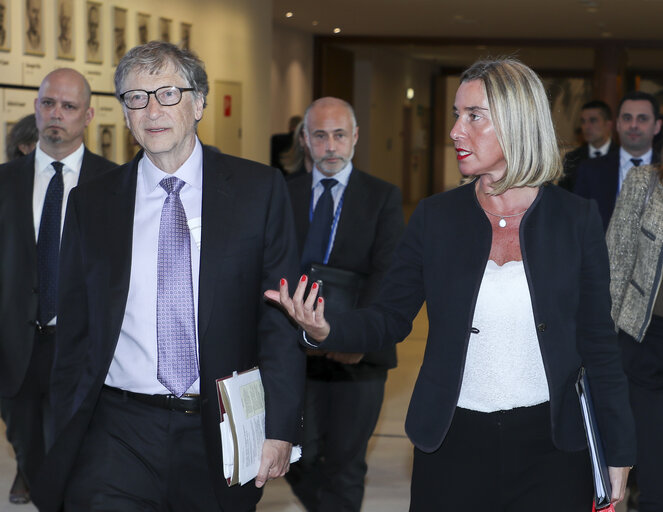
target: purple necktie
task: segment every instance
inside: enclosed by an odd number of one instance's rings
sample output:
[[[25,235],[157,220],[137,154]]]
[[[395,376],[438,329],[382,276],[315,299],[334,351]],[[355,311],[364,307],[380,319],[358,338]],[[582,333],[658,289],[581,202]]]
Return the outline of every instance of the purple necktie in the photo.
[[[179,193],[185,182],[175,177],[166,177],[159,184],[168,194],[163,206],[160,221],[158,253],[157,312],[157,337],[158,355],[157,378],[173,395],[182,396],[199,376],[196,341],[190,246],[190,235],[185,211],[180,198]]]

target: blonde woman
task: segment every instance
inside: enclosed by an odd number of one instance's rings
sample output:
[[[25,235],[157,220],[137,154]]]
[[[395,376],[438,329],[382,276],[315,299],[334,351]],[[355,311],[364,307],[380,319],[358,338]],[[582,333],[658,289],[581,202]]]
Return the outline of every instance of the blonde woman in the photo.
[[[316,299],[317,285],[304,301],[306,276],[302,277],[291,299],[284,279],[279,290],[268,291],[305,330],[307,344],[331,350],[364,353],[403,340],[410,331],[412,322],[425,300],[429,319],[428,342],[407,415],[406,430],[415,447],[410,511],[547,511],[584,512],[591,510],[593,487],[584,431],[574,383],[583,364],[591,381],[610,470],[614,502],[622,501],[629,468],[635,461],[634,428],[610,310],[608,257],[600,218],[595,204],[552,185],[562,170],[546,93],[536,73],[516,60],[478,61],[463,73],[453,106],[456,121],[451,131],[460,170],[469,183],[422,201],[412,216],[376,302],[367,309],[324,318],[324,300]]]

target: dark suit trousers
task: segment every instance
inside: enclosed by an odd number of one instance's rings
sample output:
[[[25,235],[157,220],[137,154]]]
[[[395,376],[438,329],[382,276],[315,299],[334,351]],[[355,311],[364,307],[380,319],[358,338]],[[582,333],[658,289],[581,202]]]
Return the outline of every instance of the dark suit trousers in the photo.
[[[663,459],[663,436],[661,432],[663,421],[663,318],[654,315],[643,341],[639,343],[621,330],[619,334],[619,339],[622,349],[624,369],[629,379],[629,393],[636,426],[637,454],[637,483],[640,491],[639,500],[639,512],[663,512],[663,471],[660,464]]]
[[[115,392],[103,389],[65,492],[65,512],[168,512],[212,512],[221,510],[213,489],[203,439],[200,415],[168,410],[143,404]],[[244,512],[253,511],[261,493],[256,490],[254,502],[236,506],[226,512]]]
[[[587,512],[592,510],[593,491],[592,476],[588,451],[564,452],[554,447],[552,440],[549,403],[539,405],[489,413],[484,413],[457,408],[449,430],[440,448],[432,453],[425,453],[415,448],[411,492],[410,512],[438,512],[442,510],[472,512],[559,512]]]
[[[49,428],[52,423],[52,413],[48,393],[51,369],[54,352],[55,334],[44,335],[36,334],[31,358],[24,381],[17,394],[10,398],[3,397],[0,403],[2,417],[6,424],[6,434],[15,451],[18,468],[23,474],[30,485],[33,481],[44,459],[46,447],[52,445],[52,436]]]
[[[365,459],[368,442],[376,425],[383,400],[386,370],[375,369],[367,374],[359,372],[342,376],[337,375],[326,380],[307,378],[305,396],[303,453],[301,461],[292,465],[286,478],[295,494],[309,512],[360,512],[364,491],[364,481],[367,470]]]

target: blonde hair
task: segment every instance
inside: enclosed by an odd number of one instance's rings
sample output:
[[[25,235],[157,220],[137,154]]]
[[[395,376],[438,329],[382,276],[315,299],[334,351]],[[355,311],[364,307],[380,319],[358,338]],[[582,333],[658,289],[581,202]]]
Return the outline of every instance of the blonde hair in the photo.
[[[461,75],[461,83],[479,79],[483,84],[497,138],[504,155],[506,163],[506,170],[504,176],[494,183],[491,195],[498,195],[512,188],[542,186],[561,177],[562,165],[548,99],[540,79],[529,67],[512,58],[478,61]]]

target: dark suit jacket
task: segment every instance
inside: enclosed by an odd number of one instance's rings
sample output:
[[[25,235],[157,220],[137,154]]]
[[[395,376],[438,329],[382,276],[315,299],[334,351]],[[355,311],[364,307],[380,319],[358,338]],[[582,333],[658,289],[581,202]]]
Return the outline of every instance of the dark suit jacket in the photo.
[[[380,283],[390,264],[392,254],[402,234],[404,227],[401,193],[398,187],[353,168],[346,188],[334,243],[328,265],[359,273],[367,277],[360,294],[359,307],[367,306],[375,298]],[[292,203],[299,246],[301,255],[309,228],[309,213],[311,198],[312,174],[305,174],[287,182]],[[391,368],[396,367],[396,356],[395,347],[390,347],[382,351],[365,354],[359,365],[351,365],[358,370],[370,370],[370,367]]]
[[[566,153],[563,162],[563,168],[564,174],[557,185],[572,192],[574,189],[577,177],[577,168],[582,162],[591,158],[588,144],[585,144],[577,148]],[[611,141],[608,151],[610,153],[619,149],[619,144],[612,140]]]
[[[214,380],[260,365],[266,401],[266,437],[295,442],[300,423],[305,363],[297,342],[297,331],[279,309],[267,304],[263,299],[264,290],[277,287],[281,276],[296,279],[298,274],[295,233],[284,180],[277,171],[256,163],[203,149],[202,240],[200,262],[198,316],[200,379],[202,409],[200,417],[214,489],[223,511],[246,510],[257,502],[262,492],[251,485],[228,487],[223,477],[219,426],[220,416]],[[77,189],[70,198],[61,260],[57,342],[52,381],[52,400],[56,415],[56,441],[46,460],[33,499],[42,511],[57,510],[69,475],[92,415],[114,354],[122,323],[129,288],[137,167],[142,151],[134,160]]]
[[[603,223],[604,232],[606,231],[616,203],[619,175],[620,151],[615,151],[602,157],[586,160],[578,167],[576,183],[573,192],[588,199],[593,199],[597,202]],[[651,163],[656,164],[660,162],[659,152],[653,150]]]
[[[520,228],[521,249],[530,292],[537,335],[548,382],[553,442],[561,450],[576,451],[587,446],[574,384],[581,364],[587,368],[609,464],[615,466],[631,466],[635,459],[634,425],[629,406],[627,383],[622,370],[620,352],[610,312],[609,271],[607,250],[596,205],[552,185],[542,187],[536,199],[523,218]],[[490,223],[477,202],[473,183],[421,201],[412,216],[382,286],[379,299],[370,308],[338,316],[330,314],[331,334],[319,347],[330,350],[357,351],[374,350],[405,338],[424,300],[427,304],[429,329],[426,351],[407,415],[406,430],[413,443],[424,452],[434,452],[445,438],[458,400],[477,296],[491,248],[492,233]]]
[[[33,214],[33,192],[35,151],[23,157],[0,166],[0,396],[11,397],[17,393],[25,377],[33,346],[38,304],[38,276],[36,243]],[[117,165],[85,149],[79,179],[80,185]]]

